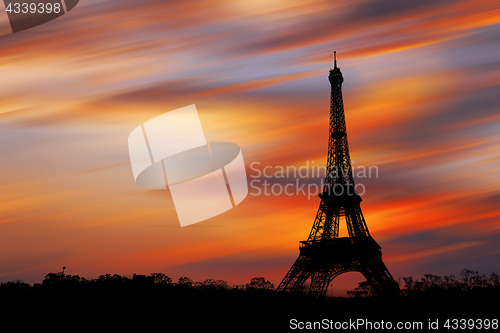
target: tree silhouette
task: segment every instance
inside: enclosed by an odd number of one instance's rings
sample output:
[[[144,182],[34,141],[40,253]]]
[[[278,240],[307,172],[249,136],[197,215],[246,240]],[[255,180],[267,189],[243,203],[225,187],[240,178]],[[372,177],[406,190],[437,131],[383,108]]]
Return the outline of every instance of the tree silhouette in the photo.
[[[483,288],[491,286],[492,287],[500,285],[500,280],[498,275],[494,272],[490,274],[489,278],[485,275],[479,275],[478,272],[470,269],[464,268],[460,274],[460,279],[457,280],[454,275],[449,275],[443,277],[429,273],[425,273],[423,278],[416,282],[412,277],[404,278],[405,284],[403,291],[406,295],[413,293],[443,290],[453,291],[454,290],[469,290]]]
[[[162,273],[152,273],[151,275],[153,278],[155,286],[156,285],[171,285],[172,283],[172,279],[166,275]]]
[[[358,287],[352,290],[347,292],[347,294],[353,295],[355,297],[370,297],[372,294],[372,289],[368,281],[363,281],[358,283]]]
[[[188,287],[192,287],[193,285],[193,280],[187,277],[179,277],[177,285],[182,286]]]
[[[404,277],[403,279],[405,282],[405,286],[404,290],[406,294],[413,291],[414,290],[415,282],[413,278],[414,277]]]
[[[493,272],[490,274],[489,283],[492,286],[499,286],[500,284],[500,280],[499,275]]]
[[[221,280],[207,279],[201,283],[201,287],[207,289],[205,288],[212,289],[224,289],[229,287],[226,281]]]
[[[443,284],[444,288],[449,289],[459,287],[459,282],[455,277],[454,275],[450,275],[448,276],[444,276],[443,279]]]
[[[460,274],[463,285],[466,289],[470,289],[474,287],[479,279],[479,276],[477,271],[475,271],[464,268],[461,272]]]
[[[245,287],[248,290],[254,291],[269,290],[273,290],[274,288],[274,284],[267,280],[267,282],[264,277],[255,277],[253,278],[252,278],[250,283],[246,284]]]

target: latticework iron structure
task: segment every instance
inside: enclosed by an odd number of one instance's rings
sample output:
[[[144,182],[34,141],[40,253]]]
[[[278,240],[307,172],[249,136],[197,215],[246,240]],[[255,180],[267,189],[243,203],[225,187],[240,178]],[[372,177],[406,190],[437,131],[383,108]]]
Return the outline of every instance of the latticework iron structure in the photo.
[[[334,59],[334,68],[330,70],[329,79],[331,87],[329,141],[327,165],[327,171],[324,188],[320,195],[321,201],[313,226],[307,240],[300,242],[299,251],[299,256],[278,287],[277,291],[296,292],[303,291],[305,282],[310,278],[310,285],[309,294],[316,295],[325,295],[328,287],[334,278],[343,273],[350,272],[359,272],[365,277],[372,288],[373,294],[394,294],[399,292],[399,288],[382,260],[381,248],[371,236],[369,232],[360,206],[361,198],[355,190],[348,144],[341,86],[343,82],[343,76]],[[347,225],[348,237],[339,237],[339,225],[343,219]]]

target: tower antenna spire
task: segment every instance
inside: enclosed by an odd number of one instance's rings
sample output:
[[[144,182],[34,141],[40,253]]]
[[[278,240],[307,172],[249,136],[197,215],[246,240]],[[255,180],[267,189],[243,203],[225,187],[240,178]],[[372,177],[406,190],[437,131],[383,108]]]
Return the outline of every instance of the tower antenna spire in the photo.
[[[334,51],[334,68],[337,68],[336,51]]]

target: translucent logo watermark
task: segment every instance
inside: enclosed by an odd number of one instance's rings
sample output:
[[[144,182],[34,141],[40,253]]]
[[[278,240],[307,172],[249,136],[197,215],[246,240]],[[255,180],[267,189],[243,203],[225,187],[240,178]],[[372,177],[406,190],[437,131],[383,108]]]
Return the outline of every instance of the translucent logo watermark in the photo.
[[[165,189],[169,187],[181,227],[193,224],[221,214],[242,202],[248,194],[248,186],[244,162],[240,147],[235,144],[226,142],[215,142],[207,143],[202,128],[195,105],[190,105],[158,116],[146,122],[132,131],[128,139],[129,151],[132,169],[136,184],[143,188],[150,189]]]

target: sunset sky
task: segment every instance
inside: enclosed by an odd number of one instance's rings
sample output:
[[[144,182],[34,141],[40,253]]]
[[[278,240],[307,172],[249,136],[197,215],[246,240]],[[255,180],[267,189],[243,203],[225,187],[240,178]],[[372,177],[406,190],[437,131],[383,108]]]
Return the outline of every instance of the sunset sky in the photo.
[[[233,142],[240,146],[250,180],[295,184],[296,179],[255,178],[265,166],[325,166],[327,152],[330,85],[327,78],[335,49],[344,78],[343,91],[351,157],[355,167],[376,165],[379,177],[355,178],[366,189],[361,206],[370,232],[381,246],[385,262],[394,277],[421,277],[425,272],[456,276],[466,267],[487,275],[500,269],[500,1],[476,0],[236,1],[82,0],[71,12],[43,25],[22,32],[0,36],[0,281],[42,282],[44,275],[67,266],[66,273],[92,278],[106,273],[126,275],[162,272],[176,280],[183,275],[200,282],[208,278],[227,280],[229,284],[247,284],[251,277],[264,276],[277,286],[298,255],[298,242],[307,238],[319,205],[318,196],[255,195],[255,188],[234,210],[181,229],[169,191],[141,189],[134,183],[126,140],[133,129],[154,116],[195,103],[207,141]],[[349,273],[337,286],[362,281],[360,273]],[[298,179],[303,184],[320,184],[320,178]]]

